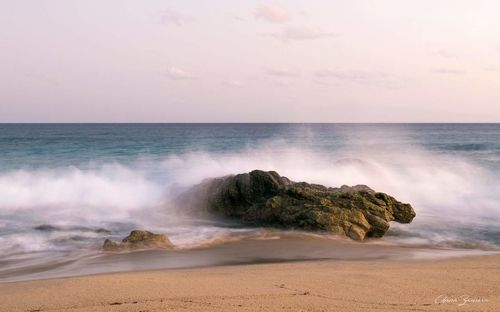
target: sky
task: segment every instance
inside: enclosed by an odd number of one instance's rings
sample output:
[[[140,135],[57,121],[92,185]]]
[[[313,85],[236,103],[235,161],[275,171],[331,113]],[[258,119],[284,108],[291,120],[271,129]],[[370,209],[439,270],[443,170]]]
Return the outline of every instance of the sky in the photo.
[[[500,122],[500,0],[470,0],[324,0],[252,1],[216,0],[143,1],[129,0],[0,0],[0,122]]]

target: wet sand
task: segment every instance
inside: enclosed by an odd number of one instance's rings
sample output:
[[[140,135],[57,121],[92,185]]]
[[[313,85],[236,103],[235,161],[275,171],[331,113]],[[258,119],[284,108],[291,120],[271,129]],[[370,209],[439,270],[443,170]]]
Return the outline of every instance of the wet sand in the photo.
[[[0,282],[9,282],[101,274],[117,273],[156,270],[207,267],[264,263],[270,263],[315,260],[379,260],[383,259],[402,260],[415,260],[449,258],[475,255],[500,254],[498,251],[485,251],[469,249],[438,248],[434,246],[422,245],[410,245],[396,244],[385,241],[376,240],[359,243],[351,240],[337,237],[290,232],[265,231],[250,236],[246,234],[239,237],[231,236],[212,243],[190,248],[176,248],[172,250],[157,249],[128,252],[103,252],[98,246],[93,250],[83,250],[76,254],[64,254],[58,255],[50,254],[46,257],[25,260],[17,259],[7,262],[0,262]]]
[[[319,311],[372,311],[500,311],[500,255],[432,260],[394,260],[389,259],[341,260],[326,260],[262,264],[233,265],[188,269],[174,269],[157,271],[122,273],[0,284],[0,311],[7,311]]]

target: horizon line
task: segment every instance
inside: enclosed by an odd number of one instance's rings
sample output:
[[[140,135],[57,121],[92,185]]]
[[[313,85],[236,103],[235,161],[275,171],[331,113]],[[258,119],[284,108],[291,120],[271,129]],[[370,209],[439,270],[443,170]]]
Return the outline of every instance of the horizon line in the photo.
[[[397,122],[312,122],[308,121],[302,122],[263,122],[259,121],[255,122],[193,122],[187,121],[165,122],[152,122],[130,121],[112,121],[94,122],[90,121],[78,122],[66,122],[0,122],[0,125],[17,124],[34,124],[32,125],[41,124],[500,124],[500,121],[494,122],[461,122],[449,121],[415,122],[403,122],[405,121]]]

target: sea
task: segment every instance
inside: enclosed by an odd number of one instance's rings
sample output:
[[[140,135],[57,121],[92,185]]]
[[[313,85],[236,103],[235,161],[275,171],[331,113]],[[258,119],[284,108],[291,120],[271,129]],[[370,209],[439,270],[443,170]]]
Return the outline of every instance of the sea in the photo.
[[[334,259],[437,258],[498,253],[500,248],[500,124],[288,124],[284,123],[218,124],[0,124],[0,282],[92,274],[264,262]],[[417,215],[411,224],[391,223],[391,228],[383,238],[357,242],[325,233],[255,227],[225,220],[203,219],[183,213],[182,206],[172,204],[179,194],[207,178],[247,172],[255,169],[273,170],[294,181],[304,181],[333,187],[364,184],[412,205]],[[166,234],[175,246],[175,250],[151,250],[113,253],[102,251],[103,241],[108,238],[119,241],[135,228]]]

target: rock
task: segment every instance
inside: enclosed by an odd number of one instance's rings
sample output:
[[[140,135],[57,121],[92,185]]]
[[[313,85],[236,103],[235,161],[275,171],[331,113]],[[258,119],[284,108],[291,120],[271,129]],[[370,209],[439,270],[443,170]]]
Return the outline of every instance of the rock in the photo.
[[[121,244],[115,242],[109,239],[107,239],[104,241],[103,248],[104,250],[109,251],[117,251],[121,249],[122,249],[123,245],[122,247]]]
[[[162,248],[170,249],[174,247],[173,246],[166,236],[162,234],[155,234],[151,232],[147,231],[139,230],[134,230],[128,236],[123,239],[121,243],[115,242],[109,239],[106,239],[103,245],[103,249],[107,251],[112,251],[135,250],[139,249]]]
[[[58,227],[47,224],[43,224],[35,227],[34,228],[35,230],[40,231],[47,232],[58,231],[61,229]]]
[[[205,211],[212,214],[241,220],[246,223],[259,226],[271,226],[307,230],[318,230],[347,236],[355,240],[362,240],[366,237],[382,237],[389,228],[389,222],[410,223],[416,215],[411,205],[402,203],[387,194],[376,192],[367,186],[361,185],[350,187],[345,185],[338,188],[330,188],[320,185],[301,182],[293,182],[273,171],[255,170],[247,173],[206,180],[180,197],[182,206],[192,209]]]

